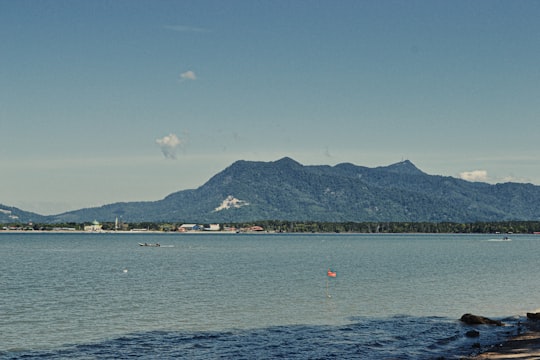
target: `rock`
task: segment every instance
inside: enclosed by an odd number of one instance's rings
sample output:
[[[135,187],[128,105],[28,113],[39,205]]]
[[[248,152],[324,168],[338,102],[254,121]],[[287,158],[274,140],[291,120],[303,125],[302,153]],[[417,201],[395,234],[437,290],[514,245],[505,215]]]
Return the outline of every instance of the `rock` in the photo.
[[[480,332],[476,330],[469,330],[471,331],[467,331],[465,335],[470,338],[476,338],[480,336]]]
[[[469,325],[476,325],[481,324],[492,325],[501,326],[505,325],[500,321],[498,320],[494,320],[481,316],[470,314],[467,313],[462,316],[460,320],[465,323]]]
[[[540,320],[540,313],[528,313],[526,314],[528,319],[533,320]]]

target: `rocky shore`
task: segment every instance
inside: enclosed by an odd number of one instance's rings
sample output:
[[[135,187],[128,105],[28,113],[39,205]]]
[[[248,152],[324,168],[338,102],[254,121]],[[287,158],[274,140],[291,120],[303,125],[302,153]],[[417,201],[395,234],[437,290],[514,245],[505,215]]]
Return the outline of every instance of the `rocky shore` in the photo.
[[[527,359],[540,359],[540,313],[527,313],[527,321],[522,324],[522,330],[519,330],[518,335],[499,344],[494,345],[485,351],[475,356],[463,358],[463,360],[478,360]],[[476,317],[480,320],[485,319],[489,322],[475,322],[474,318],[470,318],[469,315],[475,317],[474,315],[466,314],[460,319],[468,324],[490,324],[500,326],[497,322],[480,316]],[[467,322],[471,319],[472,322]]]

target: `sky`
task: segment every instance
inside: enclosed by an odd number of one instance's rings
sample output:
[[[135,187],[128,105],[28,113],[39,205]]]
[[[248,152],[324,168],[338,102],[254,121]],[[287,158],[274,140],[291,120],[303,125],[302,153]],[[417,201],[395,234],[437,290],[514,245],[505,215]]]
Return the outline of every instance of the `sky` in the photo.
[[[385,166],[407,159],[426,173],[494,183],[511,181],[540,184],[540,1],[458,0],[454,1],[326,0],[192,0],[0,0],[0,204],[46,215],[117,202],[158,200],[176,191],[197,188],[237,160],[272,161],[288,156],[305,165],[333,165],[346,162],[369,167]]]

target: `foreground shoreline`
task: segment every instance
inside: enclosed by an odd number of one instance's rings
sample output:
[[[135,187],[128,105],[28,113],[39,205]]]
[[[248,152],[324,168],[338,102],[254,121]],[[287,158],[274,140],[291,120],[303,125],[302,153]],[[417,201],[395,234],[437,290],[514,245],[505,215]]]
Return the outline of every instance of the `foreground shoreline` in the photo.
[[[521,334],[509,338],[503,341],[502,343],[494,345],[478,354],[470,357],[463,357],[462,360],[492,360],[515,359],[540,359],[540,324],[535,321],[528,320],[524,325],[525,331]]]

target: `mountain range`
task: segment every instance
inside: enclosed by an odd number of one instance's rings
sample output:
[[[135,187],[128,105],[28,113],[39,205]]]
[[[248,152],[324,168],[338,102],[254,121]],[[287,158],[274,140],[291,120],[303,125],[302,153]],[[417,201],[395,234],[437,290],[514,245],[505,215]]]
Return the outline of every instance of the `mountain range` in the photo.
[[[426,174],[408,160],[387,166],[371,168],[344,163],[333,166],[322,165],[305,166],[288,157],[272,162],[237,161],[213,177],[199,188],[175,192],[158,201],[134,202],[123,202],[47,216],[26,212],[13,207],[0,206],[0,222],[29,221],[48,223],[79,223],[93,221],[111,222],[118,218],[125,222],[161,222],[228,223],[267,220],[346,222],[382,221],[387,222],[461,222],[527,220],[538,220],[540,216],[540,186],[518,183],[491,184],[467,181],[452,177]]]

